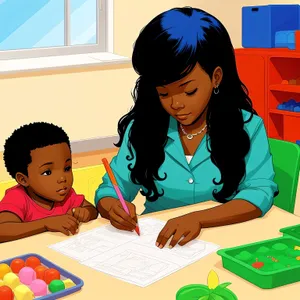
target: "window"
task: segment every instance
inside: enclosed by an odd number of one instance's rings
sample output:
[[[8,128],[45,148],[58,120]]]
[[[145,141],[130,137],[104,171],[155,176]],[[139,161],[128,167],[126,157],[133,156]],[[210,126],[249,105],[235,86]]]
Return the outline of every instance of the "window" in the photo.
[[[107,34],[108,27],[107,20],[108,2],[113,0],[32,0],[28,1],[22,0],[0,0],[0,59],[9,59],[30,58],[54,55],[65,55],[108,51]]]

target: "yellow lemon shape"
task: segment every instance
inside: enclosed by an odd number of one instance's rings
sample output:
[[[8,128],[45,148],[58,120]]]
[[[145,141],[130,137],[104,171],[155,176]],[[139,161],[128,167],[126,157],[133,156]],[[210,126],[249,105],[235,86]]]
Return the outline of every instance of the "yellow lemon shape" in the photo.
[[[207,281],[208,288],[211,289],[215,289],[219,284],[219,279],[217,273],[213,270],[212,269],[209,273]]]

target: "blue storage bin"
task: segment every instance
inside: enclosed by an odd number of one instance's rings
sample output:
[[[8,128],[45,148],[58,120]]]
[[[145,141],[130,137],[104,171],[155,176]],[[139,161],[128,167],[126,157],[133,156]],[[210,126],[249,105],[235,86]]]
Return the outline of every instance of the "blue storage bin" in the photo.
[[[292,50],[293,50],[296,48],[295,35],[295,31],[280,31],[275,33],[275,47],[278,48],[288,48]]]
[[[242,8],[242,46],[245,48],[275,48],[275,32],[282,31],[295,30],[299,29],[299,5],[267,5],[263,6],[247,6]]]
[[[298,30],[300,30],[300,5],[299,3],[298,16]]]

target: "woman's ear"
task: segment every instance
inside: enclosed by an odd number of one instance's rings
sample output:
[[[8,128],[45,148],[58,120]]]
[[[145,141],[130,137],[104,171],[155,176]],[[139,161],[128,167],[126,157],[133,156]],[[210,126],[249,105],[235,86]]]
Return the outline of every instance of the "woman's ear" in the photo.
[[[17,174],[16,172],[16,178],[15,178],[17,182],[21,185],[25,187],[28,187],[29,185],[28,180],[28,176],[27,176],[22,173],[18,172]]]
[[[214,71],[212,78],[213,84],[215,88],[219,86],[222,80],[223,76],[223,72],[222,68],[218,66]]]

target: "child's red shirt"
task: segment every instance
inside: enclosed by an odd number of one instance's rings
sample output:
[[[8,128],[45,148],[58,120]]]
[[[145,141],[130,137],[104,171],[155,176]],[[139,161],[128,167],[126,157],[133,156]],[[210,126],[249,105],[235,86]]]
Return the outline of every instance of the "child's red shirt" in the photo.
[[[84,200],[84,196],[76,194],[72,187],[70,191],[63,202],[54,202],[53,208],[50,210],[44,208],[35,203],[28,195],[25,190],[21,185],[17,185],[8,189],[7,188],[5,195],[0,203],[0,212],[8,211],[15,214],[24,222],[28,222],[55,216],[62,215],[66,214],[70,209],[81,206]]]

